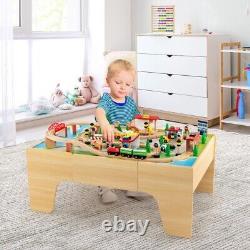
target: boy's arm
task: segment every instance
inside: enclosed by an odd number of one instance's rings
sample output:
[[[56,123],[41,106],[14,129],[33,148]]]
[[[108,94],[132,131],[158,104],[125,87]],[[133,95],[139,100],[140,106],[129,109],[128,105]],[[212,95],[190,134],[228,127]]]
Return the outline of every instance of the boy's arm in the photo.
[[[100,125],[103,134],[103,138],[108,141],[111,142],[115,141],[114,140],[114,130],[113,126],[110,125],[106,117],[106,113],[104,109],[100,107],[99,106],[96,110],[96,117],[97,121]]]
[[[96,109],[96,119],[98,123],[99,123],[101,127],[104,126],[108,125],[109,123],[106,117],[106,113],[104,109],[99,107]]]

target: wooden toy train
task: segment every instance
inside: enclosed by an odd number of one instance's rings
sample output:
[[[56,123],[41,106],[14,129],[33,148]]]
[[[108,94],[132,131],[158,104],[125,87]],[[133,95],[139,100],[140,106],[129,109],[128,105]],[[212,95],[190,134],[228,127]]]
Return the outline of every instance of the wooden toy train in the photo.
[[[95,155],[109,157],[118,157],[124,159],[125,157],[136,160],[141,159],[146,161],[161,162],[169,162],[175,159],[184,159],[192,155],[197,155],[197,146],[200,142],[200,133],[190,133],[187,125],[185,126],[184,131],[177,127],[169,127],[167,122],[164,129],[156,129],[156,122],[159,118],[155,116],[137,115],[136,120],[145,120],[142,130],[135,127],[123,126],[118,123],[115,124],[115,142],[110,145],[104,139],[98,124],[90,123],[71,123],[67,124],[63,123],[52,123],[49,127],[45,137],[45,143],[47,148],[52,148],[56,147],[56,143],[60,142],[64,144],[67,152],[74,152],[74,147],[78,147]],[[206,133],[203,133],[202,138],[203,136],[202,142],[205,142]],[[154,126],[152,126],[152,122],[154,122]]]

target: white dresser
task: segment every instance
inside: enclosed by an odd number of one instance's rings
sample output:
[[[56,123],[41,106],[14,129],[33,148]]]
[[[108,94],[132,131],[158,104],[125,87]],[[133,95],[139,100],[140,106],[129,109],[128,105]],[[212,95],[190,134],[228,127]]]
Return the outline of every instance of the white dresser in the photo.
[[[219,118],[219,69],[219,58],[220,44],[228,40],[228,36],[218,35],[202,35],[198,36],[190,35],[186,36],[178,35],[171,36],[154,34],[137,35],[137,47],[138,95],[138,106],[142,108],[146,114],[166,114],[166,119],[184,122],[196,123],[198,119],[206,120],[212,122]],[[230,103],[229,94],[225,92],[225,105]],[[230,110],[227,105],[224,110]]]

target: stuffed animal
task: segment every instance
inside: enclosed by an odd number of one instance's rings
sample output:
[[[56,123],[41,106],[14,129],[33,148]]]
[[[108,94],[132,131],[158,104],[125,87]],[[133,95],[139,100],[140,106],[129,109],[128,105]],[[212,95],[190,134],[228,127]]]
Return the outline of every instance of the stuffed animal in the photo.
[[[82,102],[89,103],[87,102],[94,103],[98,103],[100,99],[101,96],[100,95],[95,89],[92,85],[93,85],[93,77],[88,75],[84,75],[86,76],[79,77],[79,79],[78,79],[81,85],[80,86],[80,95],[83,99]]]
[[[58,83],[56,87],[55,91],[51,96],[50,101],[54,107],[57,107],[61,105],[62,104],[64,104],[66,97],[63,93],[61,89],[60,88],[60,83]]]
[[[76,103],[76,99],[80,96],[80,89],[78,87],[74,87],[74,88],[73,92],[67,92],[66,96],[67,98],[66,103],[68,103],[72,105],[76,105],[77,107]]]
[[[44,98],[45,97],[40,97],[39,99],[35,101],[30,104],[30,110],[32,114],[37,115],[47,114],[54,110],[55,109],[54,106],[52,106],[48,99]]]

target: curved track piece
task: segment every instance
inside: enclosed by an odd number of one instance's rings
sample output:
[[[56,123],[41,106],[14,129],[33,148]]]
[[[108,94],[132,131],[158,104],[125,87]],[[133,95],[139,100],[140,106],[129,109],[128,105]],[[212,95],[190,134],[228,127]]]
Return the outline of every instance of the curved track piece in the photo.
[[[57,142],[70,143],[75,146],[78,146],[82,148],[83,149],[87,150],[92,153],[96,155],[103,156],[107,156],[107,153],[105,153],[94,148],[88,145],[83,142],[76,140],[68,139],[56,136],[47,132],[46,137],[47,138],[50,140]]]

